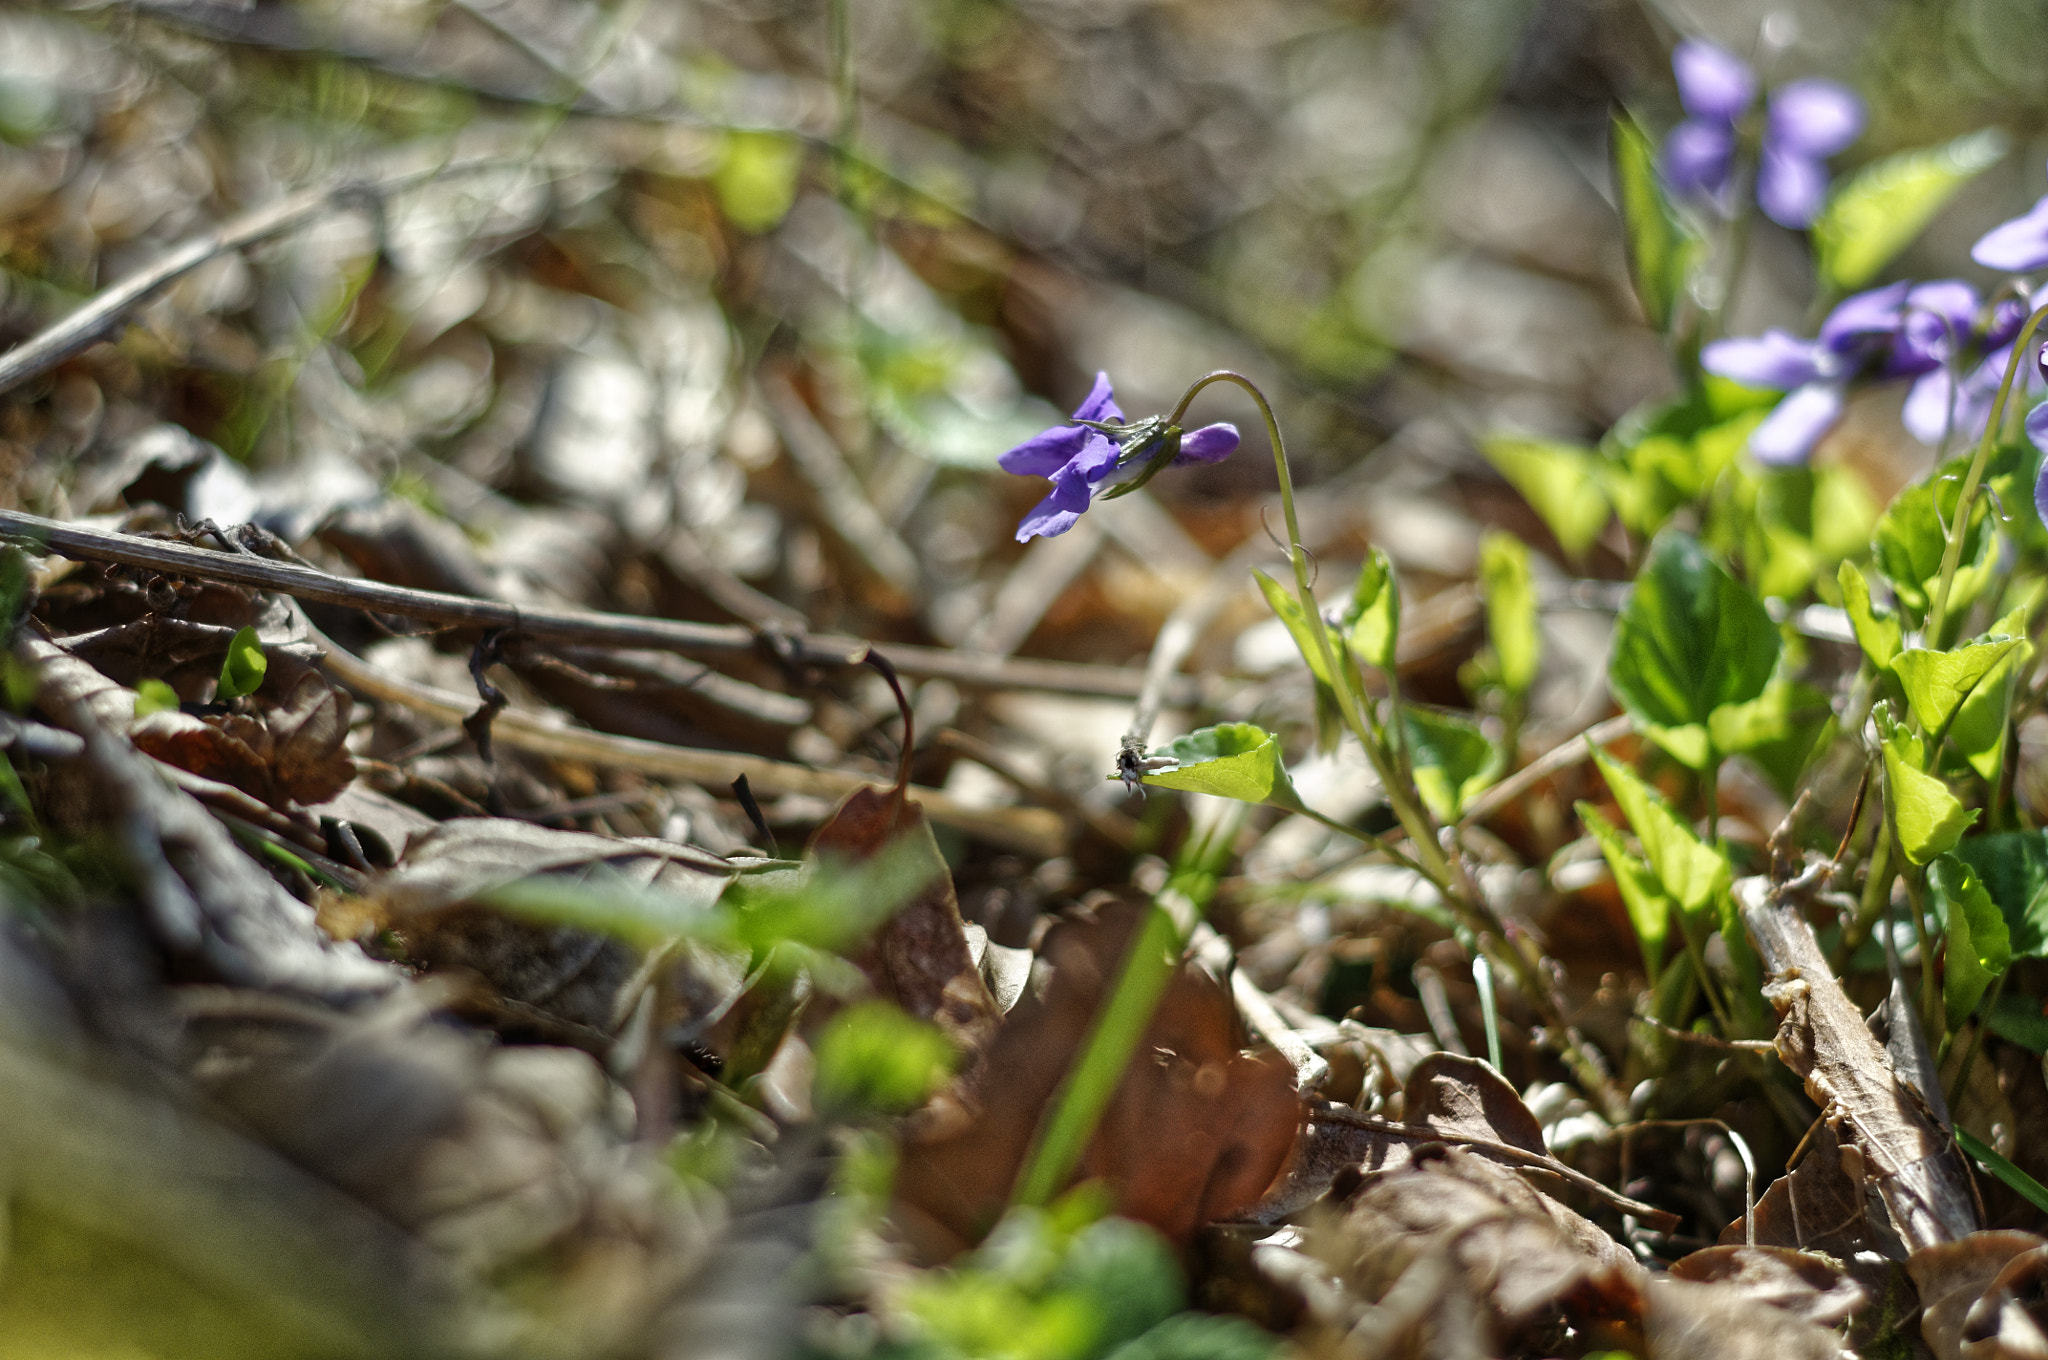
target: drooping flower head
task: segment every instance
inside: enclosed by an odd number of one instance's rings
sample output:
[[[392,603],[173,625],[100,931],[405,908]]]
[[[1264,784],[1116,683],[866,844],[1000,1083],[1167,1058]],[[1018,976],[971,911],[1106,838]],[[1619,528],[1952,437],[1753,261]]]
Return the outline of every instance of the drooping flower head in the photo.
[[[2019,299],[2006,299],[1986,313],[1975,290],[1959,280],[1918,283],[1899,282],[1854,295],[1834,308],[1810,342],[1776,329],[1759,336],[1721,340],[1705,346],[1700,360],[1707,371],[1750,386],[1780,389],[1787,394],[1751,435],[1750,449],[1760,462],[1780,466],[1801,464],[1840,417],[1851,387],[1855,382],[1914,378],[1902,415],[1909,430],[1925,443],[1940,444],[1949,433],[1981,433],[2026,309]]]
[[[1237,448],[1240,435],[1234,426],[1223,422],[1185,433],[1159,416],[1128,423],[1115,401],[1108,374],[1099,372],[1093,389],[1074,414],[1072,423],[1049,428],[1000,456],[999,463],[1007,472],[1050,478],[1054,489],[1021,520],[1016,536],[1019,542],[1066,533],[1097,497],[1111,497],[1134,490],[1163,468],[1221,461]]]
[[[1828,181],[1825,159],[1847,148],[1861,134],[1865,114],[1860,99],[1836,82],[1813,78],[1792,81],[1773,92],[1768,101],[1756,179],[1757,200],[1767,216],[1790,229],[1810,226],[1820,212]],[[1663,177],[1675,195],[1707,200],[1725,213],[1734,211],[1731,200],[1740,124],[1758,94],[1755,73],[1737,57],[1705,40],[1688,39],[1674,49],[1673,67],[1686,117],[1667,137],[1662,154]]]

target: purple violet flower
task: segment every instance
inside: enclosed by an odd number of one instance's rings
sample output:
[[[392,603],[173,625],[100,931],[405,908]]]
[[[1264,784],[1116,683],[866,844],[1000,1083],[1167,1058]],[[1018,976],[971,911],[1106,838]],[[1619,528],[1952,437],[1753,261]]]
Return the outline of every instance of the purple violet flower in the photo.
[[[2026,213],[1994,228],[1976,242],[1971,251],[1973,260],[1986,267],[2012,273],[2030,272],[2048,266],[2048,196],[2044,196]]]
[[[1049,428],[1001,455],[999,465],[1009,472],[1050,478],[1054,489],[1021,520],[1016,536],[1018,542],[1069,531],[1096,498],[1125,483],[1140,482],[1159,470],[1161,455],[1173,450],[1165,465],[1175,467],[1221,461],[1237,448],[1240,433],[1228,423],[1212,424],[1184,434],[1157,417],[1128,424],[1114,398],[1108,374],[1098,373],[1093,389],[1073,415],[1073,423]]]
[[[1790,82],[1773,93],[1768,102],[1756,183],[1757,198],[1767,217],[1789,228],[1805,228],[1815,220],[1823,203],[1828,180],[1825,160],[1853,143],[1862,130],[1865,110],[1855,94],[1833,81],[1811,78]],[[1756,100],[1756,76],[1739,58],[1704,40],[1688,39],[1674,49],[1673,65],[1682,104],[1688,115],[1666,138],[1661,163],[1667,184],[1675,194],[1706,199],[1724,213],[1733,211],[1728,195],[1733,183],[1739,123]]]
[[[2002,301],[1985,320],[1976,290],[1955,279],[1918,284],[1894,283],[1847,298],[1829,314],[1812,342],[1775,329],[1761,336],[1719,340],[1705,347],[1700,360],[1707,371],[1750,386],[1782,389],[1787,395],[1751,435],[1750,450],[1759,461],[1772,466],[1800,465],[1839,419],[1852,384],[1861,379],[1915,378],[1903,411],[1904,424],[1921,441],[1938,446],[1951,432],[1980,433],[1988,417],[2025,304]],[[1954,370],[1977,356],[1981,356],[1958,381]]]

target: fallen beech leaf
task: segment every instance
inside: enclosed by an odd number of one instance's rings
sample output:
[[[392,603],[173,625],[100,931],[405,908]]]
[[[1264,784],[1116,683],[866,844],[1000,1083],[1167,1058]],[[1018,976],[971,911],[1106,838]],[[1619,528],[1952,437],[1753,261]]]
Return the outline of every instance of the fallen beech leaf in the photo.
[[[1203,1224],[1233,1215],[1259,1198],[1280,1171],[1294,1146],[1302,1108],[1288,1065],[1268,1048],[1247,1052],[1227,984],[1185,961],[1172,979],[1143,1041],[1082,1158],[1076,1178],[1103,1180],[1119,1213],[1148,1223],[1182,1244]],[[1144,904],[1118,900],[1101,906],[1093,919],[1069,919],[1051,929],[1041,944],[1032,984],[1002,1022],[979,1064],[917,1117],[905,1137],[895,1192],[897,1220],[924,1257],[940,1259],[979,1239],[1001,1214],[1050,1097],[1067,1074],[1131,939]]]
[[[1968,1360],[2048,1360],[2048,1306],[2044,1306],[2044,1293],[2048,1293],[2048,1244],[2012,1257],[1965,1316],[1962,1332],[1962,1355]]]
[[[261,722],[242,715],[214,715],[202,718],[173,709],[152,713],[133,724],[128,733],[138,749],[170,765],[240,789],[266,801],[272,801],[273,787],[269,769],[270,735]]]
[[[853,958],[881,995],[896,1002],[908,1014],[937,1023],[966,1054],[979,1053],[987,1044],[1002,1014],[970,950],[951,877],[920,807],[897,789],[862,788],[849,796],[813,839],[810,852],[863,862],[899,840],[908,841],[932,868],[926,887],[883,924]]]
[[[2008,1353],[1980,1345],[1999,1337],[2002,1308],[1994,1303],[1991,1318],[1975,1313],[1981,1303],[1992,1298],[2007,1266],[2035,1256],[2047,1244],[2036,1234],[2014,1231],[1993,1230],[1973,1233],[1954,1241],[1923,1246],[1911,1254],[1905,1263],[1922,1299],[1922,1336],[1938,1360],[1989,1360]],[[2011,1352],[2015,1357],[2028,1354],[2023,1349]]]

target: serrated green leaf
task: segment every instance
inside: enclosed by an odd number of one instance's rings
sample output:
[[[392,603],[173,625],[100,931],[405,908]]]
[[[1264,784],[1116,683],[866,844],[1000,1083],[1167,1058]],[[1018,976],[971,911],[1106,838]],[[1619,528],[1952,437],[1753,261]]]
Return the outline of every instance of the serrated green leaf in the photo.
[[[1582,801],[1575,805],[1583,824],[1597,840],[1636,933],[1644,959],[1647,979],[1653,987],[1660,971],[1665,943],[1676,907],[1649,866],[1627,850],[1620,833],[1593,805]]]
[[[154,678],[141,680],[136,686],[135,718],[141,718],[156,712],[178,710],[180,703],[177,693],[165,682]]]
[[[1148,785],[1214,795],[1246,802],[1292,808],[1300,806],[1282,762],[1278,737],[1250,723],[1226,723],[1199,730],[1174,740],[1156,753],[1177,760],[1176,768],[1148,773],[1141,778]]]
[[[242,627],[231,639],[216,687],[216,699],[225,702],[254,693],[262,684],[267,672],[267,658],[254,627]]]
[[[1903,635],[1901,623],[1896,614],[1873,603],[1868,583],[1860,568],[1845,560],[1838,569],[1837,578],[1842,594],[1844,608],[1859,646],[1876,670],[1888,670],[1900,650]]]
[[[1941,779],[1921,770],[1920,742],[1905,728],[1892,725],[1880,706],[1876,711],[1881,737],[1890,815],[1899,846],[1913,864],[1925,864],[1954,849],[1963,832],[1978,818],[1977,809],[1965,809]]]
[[[1680,217],[1672,209],[1658,171],[1656,145],[1628,113],[1617,109],[1611,121],[1610,152],[1625,235],[1630,273],[1647,321],[1660,332],[1668,330],[1698,248]]]
[[[1875,161],[1837,184],[1813,229],[1818,271],[1825,287],[1840,294],[1865,286],[1924,229],[1961,187],[2003,157],[2008,139],[1995,127],[1959,137],[1943,145],[1900,153]]]
[[[1666,894],[1689,916],[1709,909],[1733,879],[1728,862],[1714,847],[1707,845],[1661,796],[1624,764],[1595,747],[1591,755],[1643,848],[1644,856]]]
[[[2023,644],[2019,639],[2009,638],[1994,642],[1971,643],[1945,652],[1913,647],[1900,651],[1893,661],[1891,670],[1898,677],[1910,709],[1924,733],[1935,735],[1943,734],[1959,708],[1994,668]]]
[[[1315,679],[1324,686],[1332,685],[1332,678],[1325,664],[1308,616],[1296,594],[1262,571],[1255,568],[1253,574],[1263,596],[1274,613],[1283,623]]]
[[[1602,459],[1595,451],[1584,446],[1557,441],[1495,435],[1481,441],[1482,452],[1539,515],[1569,556],[1578,560],[1593,543],[1609,520],[1611,508],[1602,480]]]
[[[1341,618],[1346,632],[1347,645],[1365,663],[1387,672],[1396,666],[1400,617],[1399,589],[1391,562],[1382,549],[1374,548],[1367,555]]]
[[[1474,723],[1458,715],[1404,705],[1403,724],[1411,754],[1416,788],[1434,816],[1443,823],[1455,822],[1466,800],[1493,782],[1505,764],[1504,756]]]
[[[1945,853],[1929,864],[1927,878],[1928,896],[1943,922],[1946,949],[1943,976],[1944,1001],[1950,1029],[1957,1029],[1967,1019],[1992,981],[2008,967],[2012,958],[2011,939],[2004,916],[1976,875],[1956,856]]]
[[[1714,561],[1691,535],[1669,530],[1656,539],[1617,625],[1609,672],[1610,688],[1646,734],[1691,768],[1704,769],[1713,758],[1708,724],[1714,711],[1724,705],[1746,703],[1762,694],[1774,670],[1782,643],[1761,602]]]
[[[1512,535],[1490,531],[1481,541],[1480,578],[1484,594],[1490,635],[1502,684],[1512,695],[1524,695],[1535,680],[1542,655],[1535,586],[1527,547]]]

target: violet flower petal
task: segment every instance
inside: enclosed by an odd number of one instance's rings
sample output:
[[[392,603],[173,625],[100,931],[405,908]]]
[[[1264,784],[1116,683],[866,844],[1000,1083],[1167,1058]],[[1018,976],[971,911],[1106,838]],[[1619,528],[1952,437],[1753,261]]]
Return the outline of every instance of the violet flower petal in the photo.
[[[1117,447],[1107,438],[1096,431],[1086,431],[1086,439],[1081,449],[1055,478],[1070,477],[1077,479],[1080,485],[1091,488],[1115,468],[1118,457]]]
[[[1866,119],[1862,101],[1847,88],[1834,81],[1810,77],[1788,83],[1775,90],[1769,100],[1765,147],[1805,159],[1819,159],[1834,155],[1850,146],[1861,134]]]
[[[1681,102],[1692,117],[1733,124],[1749,108],[1756,95],[1756,79],[1750,68],[1734,55],[1712,43],[1697,38],[1680,42],[1673,51],[1672,62]]]
[[[1239,432],[1233,424],[1219,423],[1200,428],[1183,436],[1180,451],[1170,465],[1174,467],[1220,462],[1234,452],[1240,442]]]
[[[1706,371],[1748,386],[1790,390],[1830,375],[1825,372],[1834,356],[1822,346],[1773,328],[1761,336],[1725,339],[1709,343],[1702,351],[1701,362]]]
[[[1757,199],[1766,216],[1780,225],[1792,229],[1802,229],[1811,225],[1818,215],[1825,199],[1827,172],[1821,160],[1793,151],[1785,151],[1766,142],[1759,163],[1757,177]]]
[[[1901,420],[1907,430],[1923,444],[1938,447],[1944,443],[1950,432],[1954,385],[1947,368],[1936,368],[1917,379],[1910,389],[1901,411]]]
[[[2030,411],[2023,424],[2028,438],[2039,451],[2048,452],[2048,402],[2043,402]],[[2048,523],[2048,507],[2043,507],[2043,489],[2048,486],[2048,466],[2043,467],[2043,481],[2037,482],[2036,495],[2036,505],[2044,520]]]
[[[1092,432],[1076,426],[1055,426],[1032,437],[1000,456],[997,463],[1006,471],[1021,475],[1051,477],[1077,455]]]
[[[2018,334],[2032,310],[2027,299],[2008,295],[1993,306],[1991,318],[1981,341],[1988,347],[1997,347],[2010,343]]]
[[[1016,533],[1016,541],[1022,543],[1039,536],[1052,537],[1065,533],[1080,519],[1081,511],[1061,510],[1055,503],[1056,493],[1046,497],[1023,518]]]
[[[1914,286],[1901,309],[1897,338],[1884,368],[1886,376],[1906,376],[1925,373],[1944,364],[1971,340],[1980,301],[1974,289],[1959,280],[1941,280]]]
[[[1114,399],[1109,378],[1106,372],[1098,372],[1095,383],[1089,395],[1074,413],[1074,419],[1106,423],[1110,422],[1123,423],[1124,416]]]
[[[1997,226],[1976,242],[1971,251],[1972,260],[1985,267],[2015,273],[2034,271],[2048,265],[2048,197],[2043,197],[2026,214]]]
[[[1843,384],[1823,382],[1805,385],[1786,397],[1752,433],[1749,442],[1750,453],[1760,462],[1772,466],[1790,466],[1804,464],[1814,447],[1839,419],[1844,405],[1845,395]]]
[[[1736,140],[1732,128],[1727,125],[1696,120],[1686,120],[1678,124],[1667,136],[1660,155],[1660,169],[1667,186],[1675,195],[1717,197],[1729,186]]]
[[[1909,282],[1901,281],[1850,296],[1837,305],[1823,322],[1817,338],[1820,344],[1835,353],[1844,353],[1856,347],[1856,342],[1874,336],[1889,336],[1897,332],[1901,324],[1902,312],[1912,286]]]

